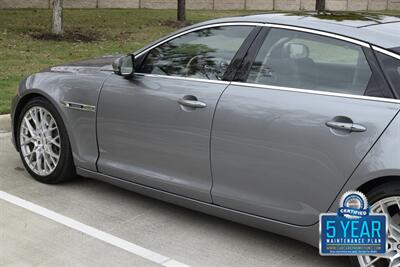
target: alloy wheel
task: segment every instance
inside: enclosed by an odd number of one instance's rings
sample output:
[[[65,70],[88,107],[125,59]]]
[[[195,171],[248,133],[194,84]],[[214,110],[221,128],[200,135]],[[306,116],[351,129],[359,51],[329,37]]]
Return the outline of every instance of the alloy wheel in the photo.
[[[358,261],[361,267],[373,267],[384,266],[395,267],[400,266],[400,197],[388,197],[378,201],[371,206],[371,212],[376,213],[383,213],[387,215],[388,221],[388,249],[386,254],[374,256],[358,256]]]
[[[38,106],[34,106],[25,113],[20,126],[20,132],[19,145],[25,162],[32,172],[40,176],[48,176],[56,169],[61,155],[61,142],[59,130],[56,121],[49,111],[43,107]]]

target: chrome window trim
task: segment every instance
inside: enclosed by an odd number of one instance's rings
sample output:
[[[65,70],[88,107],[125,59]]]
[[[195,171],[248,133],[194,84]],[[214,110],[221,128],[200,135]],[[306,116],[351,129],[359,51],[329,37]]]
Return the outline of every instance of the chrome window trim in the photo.
[[[379,47],[372,45],[373,50],[377,51],[389,56],[397,59],[400,60],[400,55],[395,53]]]
[[[211,24],[195,27],[182,32],[178,33],[163,40],[155,44],[140,52],[139,54],[135,55],[135,58],[140,56],[155,48],[160,45],[186,34],[199,30],[210,28],[226,26],[262,26],[266,25],[264,23],[248,22],[227,22],[225,23],[221,23]]]
[[[157,78],[161,78],[178,80],[182,80],[198,82],[212,83],[217,84],[221,84],[228,85],[231,83],[227,81],[214,80],[210,80],[198,78],[183,77],[175,76],[160,75],[154,74],[135,73],[134,75],[136,76],[140,76]]]
[[[282,29],[292,30],[309,33],[336,39],[352,43],[369,48],[372,48],[368,43],[364,42],[348,37],[337,34],[306,28],[296,26],[292,26],[277,24],[266,23],[250,22],[227,22],[221,23],[209,24],[192,28],[176,34],[158,42],[137,54],[134,58],[137,58],[145,54],[151,50],[167,42],[184,35],[195,31],[210,28],[226,26],[255,26]],[[161,75],[155,75],[158,77],[167,77],[171,78],[173,76]],[[147,74],[145,75],[151,77],[151,74]],[[182,78],[184,77],[174,76],[173,77]],[[208,80],[203,79],[207,82]]]
[[[210,28],[226,26],[254,26],[274,28],[281,29],[293,30],[298,31],[324,36],[349,42],[362,46],[370,48],[370,44],[365,42],[341,35],[324,31],[307,28],[296,26],[291,26],[280,24],[263,23],[255,22],[223,22],[221,23],[209,24],[192,28],[169,37],[147,48],[136,55],[135,54],[135,58],[139,57],[160,45],[186,34],[199,30]]]
[[[295,26],[291,26],[278,24],[271,24],[267,23],[262,26],[267,27],[280,29],[284,29],[297,31],[314,34],[341,40],[344,41],[352,43],[369,48],[371,48],[370,47],[369,43],[341,35],[324,31],[307,28]]]
[[[134,57],[138,57],[144,54],[158,46],[188,33],[203,29],[226,26],[254,26],[267,27],[271,28],[292,30],[314,34],[340,40],[359,45],[364,47],[373,49],[400,60],[400,55],[370,44],[366,42],[354,39],[353,38],[337,34],[308,28],[278,24],[250,22],[226,22],[224,23],[219,23],[204,25],[186,30],[163,40],[149,47],[138,54]],[[139,73],[135,73],[135,75],[147,77],[172,79],[181,80],[185,80],[199,82],[213,83],[218,84],[233,85],[258,88],[294,92],[312,94],[320,95],[341,97],[355,99],[374,101],[385,102],[389,103],[400,104],[400,99],[395,99],[376,97],[356,95],[341,93],[328,92],[315,90],[265,85],[249,83],[212,80],[208,80],[204,79],[183,77],[162,75]]]
[[[395,99],[376,97],[357,95],[348,94],[344,93],[338,93],[321,91],[315,90],[295,88],[288,87],[284,87],[268,85],[255,84],[251,83],[235,82],[231,82],[231,86],[232,85],[257,88],[264,89],[293,92],[311,94],[329,96],[357,99],[364,100],[384,102],[399,104],[400,104],[400,100],[399,99]]]
[[[195,78],[181,77],[170,76],[150,74],[135,73],[135,76],[139,76],[157,78],[162,78],[177,80],[184,80],[189,81],[210,83],[228,85],[232,85],[264,89],[275,90],[302,93],[320,95],[340,97],[356,99],[373,101],[386,102],[391,103],[400,104],[400,99],[395,99],[376,97],[357,95],[348,94],[342,93],[338,93],[322,91],[315,90],[286,87],[275,86],[250,83],[240,82],[234,82],[211,80],[207,80]]]

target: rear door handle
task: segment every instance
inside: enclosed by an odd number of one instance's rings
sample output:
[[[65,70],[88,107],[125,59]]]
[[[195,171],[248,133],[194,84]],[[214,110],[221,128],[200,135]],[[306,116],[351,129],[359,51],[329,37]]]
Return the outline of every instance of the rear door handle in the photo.
[[[327,124],[326,125],[332,129],[341,130],[352,132],[363,132],[367,130],[367,129],[365,126],[358,124],[344,122],[330,121],[325,123]]]
[[[182,98],[178,100],[178,103],[183,106],[194,108],[203,108],[207,107],[206,103],[196,100],[191,100]]]

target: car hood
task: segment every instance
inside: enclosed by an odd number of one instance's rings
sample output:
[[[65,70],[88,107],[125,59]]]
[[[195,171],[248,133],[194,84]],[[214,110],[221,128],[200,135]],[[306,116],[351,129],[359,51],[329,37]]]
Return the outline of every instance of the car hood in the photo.
[[[108,56],[96,57],[98,58],[87,59],[70,63],[60,65],[45,69],[44,72],[53,72],[74,73],[89,74],[99,72],[113,72],[112,63],[117,59],[123,55],[106,55]]]

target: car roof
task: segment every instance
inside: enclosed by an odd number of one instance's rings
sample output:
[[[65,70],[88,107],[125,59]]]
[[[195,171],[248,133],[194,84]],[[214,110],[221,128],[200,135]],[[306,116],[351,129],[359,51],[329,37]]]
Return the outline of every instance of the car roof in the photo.
[[[216,19],[197,24],[194,26],[228,22],[248,22],[276,24],[301,27],[333,33],[349,37],[373,44],[384,48],[389,49],[400,47],[400,17],[375,14],[351,13],[325,13],[323,16],[316,13],[269,13],[267,14],[262,14]]]

